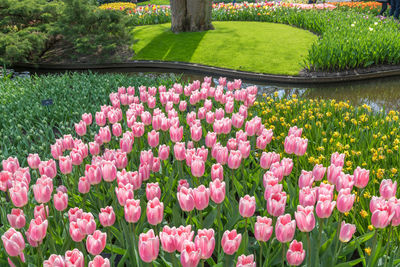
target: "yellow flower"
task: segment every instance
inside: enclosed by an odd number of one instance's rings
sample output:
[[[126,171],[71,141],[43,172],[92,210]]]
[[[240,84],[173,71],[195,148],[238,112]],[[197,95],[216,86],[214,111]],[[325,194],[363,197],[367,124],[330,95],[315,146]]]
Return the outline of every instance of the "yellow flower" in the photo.
[[[369,225],[368,228],[370,231],[374,230],[374,226],[373,225]]]
[[[364,249],[365,252],[369,257],[371,253],[371,248],[369,247],[368,247]]]
[[[368,212],[366,212],[363,208],[360,212],[360,215],[364,218],[368,216]]]
[[[367,191],[363,194],[364,198],[371,198],[371,194]]]

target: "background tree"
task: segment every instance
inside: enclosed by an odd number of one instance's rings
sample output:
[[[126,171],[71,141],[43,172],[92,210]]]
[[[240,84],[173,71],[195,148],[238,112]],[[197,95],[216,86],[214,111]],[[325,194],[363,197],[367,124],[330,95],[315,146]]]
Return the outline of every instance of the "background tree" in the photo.
[[[214,28],[211,22],[212,6],[212,0],[170,0],[171,4],[172,19],[171,20],[171,30],[176,33],[180,32],[193,31],[203,31],[210,30],[214,29]]]

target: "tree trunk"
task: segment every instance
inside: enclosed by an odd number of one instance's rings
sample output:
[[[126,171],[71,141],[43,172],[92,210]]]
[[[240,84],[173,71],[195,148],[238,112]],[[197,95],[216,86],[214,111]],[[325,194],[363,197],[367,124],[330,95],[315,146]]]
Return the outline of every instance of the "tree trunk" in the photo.
[[[210,30],[214,29],[211,20],[212,4],[212,0],[170,0],[171,4],[172,19],[171,22],[171,30],[175,33],[190,31],[201,31]]]

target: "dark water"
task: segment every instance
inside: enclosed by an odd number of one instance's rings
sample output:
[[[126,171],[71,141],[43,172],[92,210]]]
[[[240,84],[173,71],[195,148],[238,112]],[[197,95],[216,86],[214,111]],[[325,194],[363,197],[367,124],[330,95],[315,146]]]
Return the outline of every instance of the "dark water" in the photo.
[[[271,95],[277,92],[280,97],[295,94],[306,98],[331,99],[335,99],[338,101],[348,101],[353,105],[357,106],[365,104],[369,105],[374,111],[387,110],[396,110],[400,111],[400,76],[395,77],[391,77],[362,81],[342,83],[330,85],[313,86],[265,83],[250,82],[243,80],[243,86],[256,85],[258,86],[260,93],[265,93]],[[170,74],[176,74],[178,73],[166,72],[160,69],[160,72],[146,72],[144,69],[143,72],[133,72],[128,69],[103,69],[95,72],[110,73],[126,73],[130,75],[168,76]],[[195,74],[177,74],[185,81],[201,80],[202,81],[205,75]],[[39,75],[53,73],[62,73],[58,71],[50,71],[40,72],[34,71],[30,73],[35,73]],[[218,83],[218,76],[214,76],[214,83]]]

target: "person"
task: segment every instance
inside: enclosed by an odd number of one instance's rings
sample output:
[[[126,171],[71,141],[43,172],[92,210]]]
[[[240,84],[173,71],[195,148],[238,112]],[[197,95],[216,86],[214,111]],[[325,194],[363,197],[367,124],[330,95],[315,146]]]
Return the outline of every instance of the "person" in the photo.
[[[389,0],[388,2],[388,0],[384,0],[380,3],[382,4],[382,8],[379,14],[381,16],[383,16],[385,11],[387,10]]]
[[[393,15],[395,19],[399,20],[400,10],[400,0],[391,0],[391,8],[389,14],[389,16],[392,16]]]

